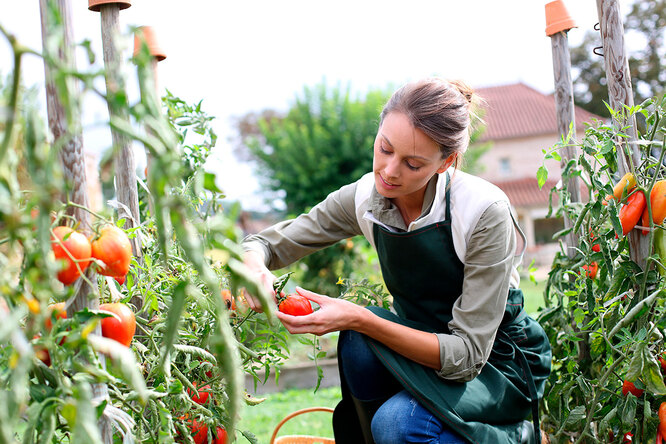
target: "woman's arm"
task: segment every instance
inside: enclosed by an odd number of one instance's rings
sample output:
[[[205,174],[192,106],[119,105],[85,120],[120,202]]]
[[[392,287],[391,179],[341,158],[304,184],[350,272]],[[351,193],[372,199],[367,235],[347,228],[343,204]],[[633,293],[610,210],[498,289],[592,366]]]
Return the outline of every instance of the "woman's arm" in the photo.
[[[333,331],[354,330],[364,334],[382,343],[400,354],[421,364],[434,369],[440,370],[440,350],[438,338],[435,334],[417,330],[383,319],[364,308],[346,300],[332,298],[314,293],[300,288],[296,288],[299,294],[320,305],[320,309],[309,315],[303,316],[291,316],[278,312],[277,315],[289,332],[293,334],[312,333],[322,335]]]

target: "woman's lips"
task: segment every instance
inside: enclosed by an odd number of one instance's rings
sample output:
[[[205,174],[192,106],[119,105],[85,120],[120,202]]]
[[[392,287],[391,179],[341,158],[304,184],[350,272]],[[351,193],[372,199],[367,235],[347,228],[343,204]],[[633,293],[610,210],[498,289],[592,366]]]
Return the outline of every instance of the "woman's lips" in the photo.
[[[394,189],[398,187],[400,185],[395,185],[388,182],[380,175],[382,174],[378,174],[381,183],[384,188],[389,189]]]

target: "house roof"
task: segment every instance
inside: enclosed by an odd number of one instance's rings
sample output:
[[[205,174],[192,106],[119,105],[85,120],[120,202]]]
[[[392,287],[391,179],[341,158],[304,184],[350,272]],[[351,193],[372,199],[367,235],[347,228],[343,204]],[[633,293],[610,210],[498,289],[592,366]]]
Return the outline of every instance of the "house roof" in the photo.
[[[558,181],[554,179],[548,179],[542,188],[538,187],[537,178],[523,178],[498,182],[494,182],[507,196],[514,207],[541,207],[548,204],[550,191]]]
[[[492,182],[497,186],[505,193],[514,207],[543,207],[548,205],[552,188],[558,185],[559,179],[547,179],[542,188],[539,188],[536,177],[528,177],[524,178]],[[588,189],[584,183],[579,182],[581,198],[585,203],[588,199]],[[557,206],[558,196],[554,194],[552,204]]]
[[[476,88],[475,91],[485,103],[481,104],[484,111],[483,119],[487,127],[481,137],[481,141],[510,139],[558,133],[554,94],[544,94],[522,83],[480,88]],[[591,123],[596,119],[602,120],[602,118],[577,106],[574,111],[577,131],[585,131],[584,122]]]

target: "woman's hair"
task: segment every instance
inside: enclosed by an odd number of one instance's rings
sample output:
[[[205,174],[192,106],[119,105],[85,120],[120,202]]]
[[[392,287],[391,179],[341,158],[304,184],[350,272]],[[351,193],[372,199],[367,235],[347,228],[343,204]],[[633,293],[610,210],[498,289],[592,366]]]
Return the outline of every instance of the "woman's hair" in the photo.
[[[467,149],[470,137],[470,108],[475,97],[472,89],[462,81],[448,81],[437,78],[428,78],[406,84],[395,92],[384,107],[380,115],[380,127],[385,116],[392,112],[399,112],[406,115],[414,127],[419,129],[438,144],[443,158],[456,154],[456,162]]]

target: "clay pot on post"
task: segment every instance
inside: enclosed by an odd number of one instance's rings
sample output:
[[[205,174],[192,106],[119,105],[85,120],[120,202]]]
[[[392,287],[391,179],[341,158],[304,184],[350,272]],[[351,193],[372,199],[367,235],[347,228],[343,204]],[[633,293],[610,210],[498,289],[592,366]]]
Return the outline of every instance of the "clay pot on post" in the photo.
[[[551,36],[562,31],[567,31],[577,26],[573,18],[572,18],[562,0],[555,0],[545,5],[546,21],[546,35]]]
[[[157,61],[161,61],[165,59],[166,55],[159,44],[153,27],[149,26],[144,26],[137,28],[134,41],[134,57],[137,57],[141,49],[142,42],[145,41],[151,55],[157,59]]]
[[[108,4],[117,4],[120,10],[126,9],[131,6],[131,1],[129,0],[88,0],[89,6],[88,4],[88,9],[96,12],[100,12],[101,6]]]

